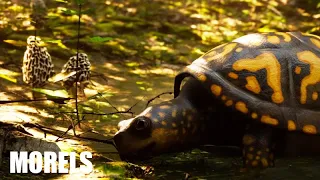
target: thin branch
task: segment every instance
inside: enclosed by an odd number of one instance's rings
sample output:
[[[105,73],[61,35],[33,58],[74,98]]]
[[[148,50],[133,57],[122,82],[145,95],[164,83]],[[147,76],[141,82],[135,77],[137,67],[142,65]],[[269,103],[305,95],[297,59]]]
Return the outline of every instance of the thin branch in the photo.
[[[0,104],[7,104],[11,103],[24,102],[28,102],[43,101],[48,101],[48,100],[56,102],[62,102],[66,100],[74,99],[72,98],[49,98],[47,99],[36,99],[30,100],[30,99],[14,100],[0,100]],[[58,103],[60,104],[62,103]]]
[[[161,97],[161,96],[166,94],[170,94],[170,95],[174,93],[172,92],[165,92],[163,93],[162,93],[154,97],[147,101],[146,108],[148,107],[150,103],[156,99]]]
[[[57,130],[43,126],[39,124],[28,123],[24,123],[23,126],[26,127],[32,128],[36,128],[42,131],[47,134],[51,134],[55,136],[60,136],[56,133],[52,131],[57,131]]]
[[[88,140],[92,141],[99,142],[107,144],[111,144],[111,145],[115,146],[114,142],[112,138],[111,139],[101,140],[103,139],[99,139],[87,137],[76,136],[78,137],[76,138]]]
[[[66,131],[60,136],[56,139],[56,142],[58,142],[60,138],[64,137],[68,132],[69,131],[72,129],[73,129],[74,135],[74,136],[78,136],[77,135],[75,131],[75,128],[78,124],[79,123],[83,121],[85,116],[83,116],[82,120],[78,122],[75,124],[74,124],[72,119],[69,117],[65,115],[63,115],[71,121],[71,125],[69,125],[68,129],[66,130],[68,131]]]
[[[121,114],[123,114],[118,112],[120,112],[116,107],[112,105],[110,101],[108,99],[104,98],[100,92],[98,92],[98,96],[99,94],[102,98],[103,97],[104,100],[108,103],[109,103],[112,108],[116,110],[117,113]],[[129,110],[131,109],[127,110],[127,111],[131,111]],[[130,112],[126,112],[124,113],[128,113]],[[130,114],[133,115],[133,113]]]
[[[30,123],[29,122],[27,123],[21,124],[25,127],[34,128],[36,128],[46,133],[51,134],[58,137],[60,136],[56,133],[52,131],[60,131],[58,130],[44,126],[43,125]],[[93,138],[87,137],[82,137],[78,135],[76,136],[70,136],[78,139],[81,139],[88,140],[92,141],[104,143],[113,145],[114,146],[116,145],[113,143],[113,139],[111,138],[112,139],[107,139],[105,140]]]
[[[78,68],[79,62],[79,50],[80,36],[81,14],[81,2],[79,5],[78,24],[78,28],[77,45],[77,53],[76,70],[76,75],[75,92],[75,101],[76,111],[77,121],[80,122],[79,114],[78,103],[78,88],[79,72]],[[79,125],[80,128],[80,123],[78,123]]]
[[[84,112],[80,114],[91,115],[107,115],[122,114],[127,114],[125,113],[129,114],[134,115],[134,112],[131,112],[131,109],[129,109],[125,111],[121,111],[109,113],[100,113],[88,112]],[[52,112],[49,114],[73,114],[77,112],[58,112],[56,113]]]

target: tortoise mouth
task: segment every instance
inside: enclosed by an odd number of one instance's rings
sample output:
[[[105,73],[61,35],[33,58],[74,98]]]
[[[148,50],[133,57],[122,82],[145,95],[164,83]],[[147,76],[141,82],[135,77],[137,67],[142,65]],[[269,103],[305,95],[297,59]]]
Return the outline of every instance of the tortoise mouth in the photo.
[[[118,150],[120,156],[121,160],[126,161],[133,162],[145,160],[150,159],[155,155],[152,150],[156,146],[156,142],[152,142],[146,146],[145,147],[138,150],[134,152],[132,152],[120,153],[122,152]],[[118,149],[117,146],[115,147]]]

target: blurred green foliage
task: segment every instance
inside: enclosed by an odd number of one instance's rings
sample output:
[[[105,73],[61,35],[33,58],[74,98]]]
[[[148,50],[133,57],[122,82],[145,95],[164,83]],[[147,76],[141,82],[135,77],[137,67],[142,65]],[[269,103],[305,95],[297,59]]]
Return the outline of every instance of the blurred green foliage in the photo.
[[[62,0],[46,1],[48,9],[47,20],[44,28],[38,30],[38,34],[48,40],[61,40],[60,46],[53,48],[53,56],[64,57],[70,53],[55,54],[67,50],[71,53],[75,53],[77,32],[76,23],[78,19],[78,5],[82,3],[82,10],[80,38],[81,47],[85,51],[101,52],[107,59],[124,59],[146,61],[156,65],[160,62],[180,63],[187,64],[211,48],[222,43],[232,40],[247,33],[277,31],[298,31],[319,34],[320,28],[320,4],[319,0],[189,0],[158,0],[154,1],[148,0],[132,0],[102,1],[94,0],[90,1],[78,0],[71,1]],[[3,0],[0,7],[0,40],[25,40],[28,35],[33,34],[33,27],[30,22],[29,15],[32,11],[27,3],[21,2],[14,3],[9,0]],[[6,44],[1,44],[0,46],[9,46]]]

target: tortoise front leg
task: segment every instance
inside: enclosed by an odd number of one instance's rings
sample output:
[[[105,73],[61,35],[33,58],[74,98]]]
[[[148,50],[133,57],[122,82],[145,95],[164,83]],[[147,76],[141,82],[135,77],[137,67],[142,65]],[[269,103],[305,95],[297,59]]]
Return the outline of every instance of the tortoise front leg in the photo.
[[[248,168],[262,168],[273,167],[274,165],[274,146],[272,138],[273,130],[272,128],[266,125],[255,123],[251,123],[245,134],[243,138],[243,162],[245,167]]]

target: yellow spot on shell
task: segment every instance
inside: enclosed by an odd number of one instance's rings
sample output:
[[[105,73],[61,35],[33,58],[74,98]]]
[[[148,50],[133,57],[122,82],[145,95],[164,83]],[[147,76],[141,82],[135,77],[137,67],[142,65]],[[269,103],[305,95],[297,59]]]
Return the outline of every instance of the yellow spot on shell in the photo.
[[[161,121],[161,124],[164,126],[168,125],[167,124],[167,122],[165,121]]]
[[[172,127],[177,127],[177,124],[176,123],[172,123]]]
[[[177,110],[175,108],[172,112],[172,117],[175,118],[177,114]]]
[[[279,121],[277,119],[271,118],[271,117],[267,115],[263,115],[261,118],[261,122],[262,122],[266,124],[274,125],[275,126],[279,124]]]
[[[297,55],[299,60],[310,65],[310,74],[302,79],[301,84],[300,90],[301,92],[301,100],[300,98],[301,104],[305,104],[307,99],[307,86],[311,85],[315,85],[315,84],[320,82],[320,58],[315,54],[310,51],[304,51],[297,53]]]
[[[161,112],[159,112],[158,115],[162,118],[166,117],[165,116],[165,113]]]
[[[269,165],[268,160],[266,158],[262,158],[261,161],[263,167],[268,167]]]
[[[229,101],[226,101],[225,105],[228,106],[232,106],[233,102],[232,100],[227,100]]]
[[[302,129],[304,133],[311,134],[317,134],[317,130],[315,126],[313,125],[307,125],[303,126],[303,129]]]
[[[314,38],[310,38],[310,39],[313,44],[319,48],[320,48],[320,41]]]
[[[258,165],[258,161],[254,160],[252,162],[252,166],[255,167]]]
[[[255,119],[258,117],[258,114],[256,113],[252,113],[251,116],[254,120]]]
[[[224,94],[221,98],[224,102],[227,98]]]
[[[233,79],[238,79],[238,75],[236,73],[232,72],[228,73],[228,76]]]
[[[256,156],[256,158],[254,159],[259,160],[260,158],[260,156]]]
[[[295,131],[296,129],[296,125],[294,121],[292,120],[288,120],[288,130],[291,131]]]
[[[267,41],[270,43],[275,44],[279,44],[280,42],[280,38],[276,36],[268,36]]]
[[[232,52],[232,51],[236,46],[238,44],[234,43],[227,43],[229,44],[224,44],[219,46],[213,49],[219,49],[217,48],[223,47],[223,51],[220,53],[216,53],[215,51],[211,50],[207,53],[203,55],[203,58],[207,60],[208,61],[220,60],[220,61],[223,59],[228,59],[226,58],[225,58],[228,54]],[[219,62],[221,63],[223,62]]]
[[[314,101],[318,99],[318,93],[317,92],[313,92],[312,94],[312,98]]]
[[[253,154],[248,153],[247,155],[247,159],[252,160],[253,158]]]
[[[234,70],[238,71],[247,70],[253,72],[255,72],[262,69],[266,69],[267,73],[267,82],[269,86],[273,89],[272,101],[276,103],[282,103],[284,99],[282,94],[281,85],[281,67],[276,57],[271,53],[267,52],[260,55],[255,58],[249,59],[241,59],[234,63],[233,66]]]
[[[236,103],[235,106],[236,109],[243,113],[248,113],[248,110],[245,103],[240,101]]]
[[[206,81],[207,78],[206,75],[202,74],[201,73],[198,77],[199,80],[203,82]]]
[[[217,84],[213,84],[211,87],[211,89],[212,93],[216,96],[219,96],[220,95],[222,90],[221,86],[215,85]]]
[[[291,40],[291,36],[289,34],[282,32],[276,32],[275,34],[283,36],[285,42],[290,42]]]
[[[159,120],[155,118],[154,117],[153,122],[155,122],[155,123],[159,122]]]
[[[297,66],[296,65],[295,72],[296,74],[300,74],[301,72],[301,67]]]
[[[256,140],[256,138],[250,135],[244,135],[243,140],[243,144],[245,145],[249,145],[255,142]]]
[[[246,77],[246,79],[247,83],[245,87],[249,90],[257,94],[258,94],[262,91],[261,90],[258,80],[257,81],[256,77],[253,76],[250,76]]]
[[[240,47],[236,49],[236,52],[240,52],[244,49]]]

